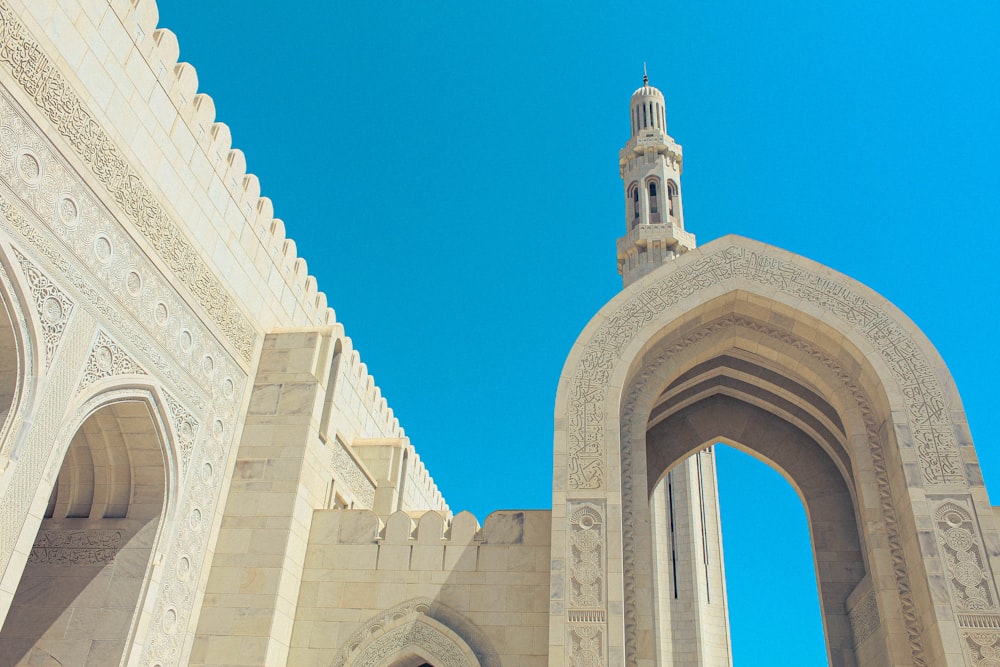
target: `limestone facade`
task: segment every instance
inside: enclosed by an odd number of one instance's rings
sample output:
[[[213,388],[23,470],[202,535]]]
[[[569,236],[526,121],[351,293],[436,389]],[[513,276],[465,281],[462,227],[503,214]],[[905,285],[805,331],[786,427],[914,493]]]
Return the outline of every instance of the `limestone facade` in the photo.
[[[794,481],[809,512],[831,665],[990,665],[1000,656],[1000,597],[995,576],[1000,540],[956,389],[935,349],[905,315],[870,289],[811,261],[748,239],[728,236],[697,248],[684,223],[680,197],[681,148],[667,136],[662,94],[645,84],[632,99],[633,137],[622,152],[627,232],[617,247],[626,288],[594,317],[569,353],[557,393],[552,510],[454,516],[261,191],[189,64],[178,62],[177,38],[158,26],[154,0],[0,0],[0,541],[0,664],[483,666],[729,664],[728,640],[724,592],[710,447],[720,441],[756,454]],[[673,492],[683,497],[674,535],[668,520]],[[673,541],[695,548],[683,557],[664,557]],[[703,571],[685,564],[710,556],[719,565]],[[669,600],[690,589],[689,605]]]

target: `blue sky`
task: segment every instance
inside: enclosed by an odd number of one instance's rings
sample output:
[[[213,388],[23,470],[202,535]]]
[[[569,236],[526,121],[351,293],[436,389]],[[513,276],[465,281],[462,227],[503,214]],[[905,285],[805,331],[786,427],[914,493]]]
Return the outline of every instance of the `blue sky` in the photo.
[[[669,133],[686,148],[683,188],[686,226],[703,242],[733,232],[795,251],[852,276],[892,300],[922,328],[949,364],[964,401],[988,486],[1000,488],[999,411],[993,408],[997,311],[995,249],[1000,245],[998,183],[1000,96],[1000,4],[987,2],[700,2],[632,3],[626,8],[603,2],[500,3],[286,3],[221,0],[159,0],[161,25],[178,33],[182,60],[191,62],[262,187],[454,510],[470,509],[482,519],[494,508],[549,508],[553,403],[559,371],[573,341],[591,316],[620,289],[613,244],[625,227],[616,153],[628,138],[628,101],[647,61],[651,80],[666,95]],[[811,665],[825,661],[804,517],[793,493],[777,474],[742,454],[719,455],[736,665]],[[778,570],[767,585],[745,575],[764,565]],[[762,527],[755,514],[791,517]],[[772,628],[780,612],[781,640]]]

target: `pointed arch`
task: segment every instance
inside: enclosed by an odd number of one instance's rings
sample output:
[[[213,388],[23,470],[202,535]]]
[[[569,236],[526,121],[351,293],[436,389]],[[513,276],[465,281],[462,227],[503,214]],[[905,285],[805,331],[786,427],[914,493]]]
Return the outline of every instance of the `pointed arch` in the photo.
[[[859,283],[808,260],[752,240],[727,236],[671,262],[628,287],[597,314],[579,338],[563,370],[556,407],[554,516],[567,516],[563,525],[553,524],[553,576],[562,583],[564,613],[553,618],[550,649],[570,656],[599,647],[608,661],[610,647],[623,645],[625,665],[653,659],[651,644],[638,639],[654,630],[648,582],[651,565],[648,492],[658,477],[691,451],[718,437],[746,449],[783,471],[808,502],[820,585],[826,608],[827,640],[832,660],[856,660],[857,664],[957,664],[968,658],[953,653],[978,623],[1000,621],[1000,604],[987,595],[989,621],[969,619],[966,627],[960,612],[972,611],[957,574],[950,574],[947,606],[941,607],[938,573],[949,571],[930,532],[935,504],[947,498],[969,509],[981,528],[973,537],[979,582],[991,596],[996,591],[984,545],[997,538],[995,524],[978,471],[961,405],[945,365],[921,332],[890,303]],[[602,526],[621,526],[623,550],[598,553],[601,572],[588,572],[587,598],[575,577],[582,544],[611,544],[611,534],[584,535],[584,527],[571,522],[574,508],[586,504],[606,514]],[[768,451],[759,434],[779,430],[800,444],[813,463],[799,464],[780,451]],[[822,562],[828,552],[849,550],[852,539],[860,558],[832,563],[849,573],[839,581]],[[818,531],[826,519],[842,527],[844,543],[827,550]]]
[[[149,592],[158,590],[163,573],[153,565],[163,556],[165,535],[171,534],[178,510],[180,463],[177,434],[172,431],[168,395],[143,377],[116,376],[90,384],[69,408],[44,477],[54,488],[49,507],[34,539],[30,554],[0,636],[0,650],[31,660],[52,656],[62,660],[112,659],[125,659],[145,645],[154,598]],[[97,613],[102,618],[102,642],[92,647],[91,629],[84,621]]]
[[[499,657],[489,640],[474,624],[457,612],[442,604],[427,598],[415,598],[368,618],[344,643],[330,667],[413,667],[425,663],[440,667],[501,667]]]

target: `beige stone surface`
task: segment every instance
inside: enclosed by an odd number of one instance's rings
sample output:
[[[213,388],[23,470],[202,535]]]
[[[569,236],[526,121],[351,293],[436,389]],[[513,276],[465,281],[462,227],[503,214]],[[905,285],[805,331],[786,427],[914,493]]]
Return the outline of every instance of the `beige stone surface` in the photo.
[[[762,458],[792,481],[807,503],[832,665],[982,665],[1000,652],[997,515],[976,472],[976,456],[954,382],[930,342],[893,304],[849,278],[799,256],[747,239],[727,236],[699,248],[684,223],[681,192],[682,148],[667,134],[663,95],[645,84],[631,100],[632,135],[620,154],[626,226],[617,251],[625,289],[596,315],[574,344],[560,380],[556,407],[552,511],[498,511],[483,521],[451,510],[333,312],[231,137],[169,30],[160,29],[154,0],[0,0],[0,623],[0,663],[88,665],[642,665],[729,664],[728,630],[711,446],[719,440]]]

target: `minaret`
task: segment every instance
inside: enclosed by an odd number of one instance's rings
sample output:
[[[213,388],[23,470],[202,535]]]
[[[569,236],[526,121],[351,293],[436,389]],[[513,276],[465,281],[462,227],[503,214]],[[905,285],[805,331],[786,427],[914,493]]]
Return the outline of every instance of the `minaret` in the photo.
[[[665,102],[661,92],[648,84],[648,78],[644,70],[643,85],[632,94],[630,107],[631,137],[619,153],[620,174],[625,186],[625,235],[617,241],[618,269],[626,286],[674,257],[695,247],[695,236],[685,231],[680,182],[682,167],[682,148],[667,133]]]
[[[649,498],[654,561],[657,664],[666,667],[728,667],[732,666],[716,476],[713,447],[707,447],[681,462],[663,477]],[[626,235],[617,240],[618,267],[625,287],[695,246],[695,236],[685,231],[681,192],[682,148],[667,134],[664,95],[649,84],[644,67],[643,86],[632,94],[630,107],[631,137],[619,154],[620,173],[624,183]]]

